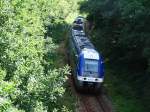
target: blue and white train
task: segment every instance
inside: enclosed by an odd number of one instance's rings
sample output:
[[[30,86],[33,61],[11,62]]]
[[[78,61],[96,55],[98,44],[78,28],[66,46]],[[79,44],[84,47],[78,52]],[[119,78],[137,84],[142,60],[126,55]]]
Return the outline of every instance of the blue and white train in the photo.
[[[75,81],[75,85],[77,88],[78,89],[82,89],[85,87],[93,87],[97,90],[99,90],[104,79],[104,65],[102,57],[95,49],[95,48],[86,35],[83,29],[82,25],[74,24],[71,29],[70,42],[70,51],[69,49],[70,55],[70,59],[73,73],[74,81]]]

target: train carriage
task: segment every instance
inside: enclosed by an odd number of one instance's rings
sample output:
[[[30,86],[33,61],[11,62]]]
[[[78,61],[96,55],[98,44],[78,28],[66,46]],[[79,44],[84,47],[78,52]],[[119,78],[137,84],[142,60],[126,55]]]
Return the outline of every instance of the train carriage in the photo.
[[[75,85],[77,88],[78,89],[82,89],[85,87],[91,87],[91,86],[97,89],[97,90],[100,89],[102,83],[104,78],[104,68],[102,56],[95,50],[95,48],[88,38],[85,34],[81,27],[83,26],[79,25],[79,26],[74,25],[71,30],[70,39],[69,38],[70,42],[69,41],[70,45],[70,56],[71,64],[73,71],[73,76],[75,81]]]

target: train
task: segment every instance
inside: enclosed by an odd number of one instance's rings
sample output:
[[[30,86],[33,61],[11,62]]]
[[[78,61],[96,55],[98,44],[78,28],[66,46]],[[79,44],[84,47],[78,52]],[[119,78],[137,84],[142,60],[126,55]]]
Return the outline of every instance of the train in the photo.
[[[77,89],[78,90],[82,90],[85,88],[91,88],[95,90],[95,91],[99,91],[101,88],[102,84],[104,80],[104,63],[103,58],[99,52],[98,52],[94,46],[90,41],[87,35],[84,30],[84,21],[85,21],[83,17],[80,16],[76,18],[71,28],[69,39],[69,52],[71,64],[75,86]]]

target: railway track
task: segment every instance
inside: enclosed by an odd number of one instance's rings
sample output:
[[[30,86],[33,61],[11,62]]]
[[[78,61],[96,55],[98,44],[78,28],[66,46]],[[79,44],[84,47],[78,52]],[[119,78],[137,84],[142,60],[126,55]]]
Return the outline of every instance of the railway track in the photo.
[[[110,101],[109,103],[106,99],[106,96],[102,93],[98,95],[92,94],[86,94],[77,92],[75,88],[74,87],[72,76],[70,76],[69,79],[69,83],[71,87],[73,94],[75,94],[75,96],[76,96],[78,100],[76,112],[114,112],[112,111],[112,107],[110,103]]]
[[[70,75],[68,81],[70,86],[73,93],[77,98],[78,99],[76,112],[113,112],[112,105],[110,101],[109,102],[107,96],[103,94],[103,91],[102,93],[98,95],[90,94],[84,94],[77,92],[74,86],[73,81],[72,75]],[[68,52],[66,52],[67,56],[66,54],[66,63],[67,61],[70,66],[70,62]]]
[[[95,96],[90,96],[92,95],[88,96],[90,95],[86,96],[82,96],[82,98],[81,98],[84,105],[86,109],[86,112],[107,112],[105,110],[99,101]]]

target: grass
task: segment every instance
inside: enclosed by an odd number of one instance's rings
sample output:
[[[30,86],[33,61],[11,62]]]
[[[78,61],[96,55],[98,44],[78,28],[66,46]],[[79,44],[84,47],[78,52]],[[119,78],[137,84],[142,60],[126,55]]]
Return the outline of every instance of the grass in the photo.
[[[144,112],[144,107],[142,107],[142,103],[137,98],[134,91],[133,92],[132,86],[131,88],[129,84],[126,80],[119,78],[121,77],[117,77],[118,75],[116,76],[114,72],[111,71],[113,70],[107,69],[106,68],[107,74],[106,72],[105,82],[106,84],[105,85],[107,89],[108,93],[112,99],[113,104],[115,109],[115,112]]]

